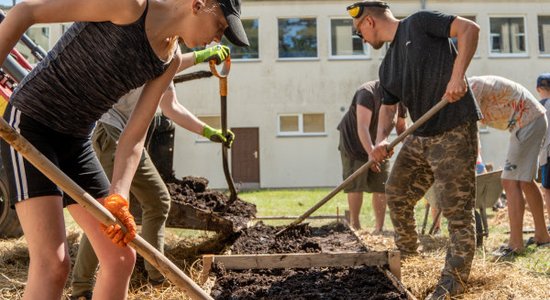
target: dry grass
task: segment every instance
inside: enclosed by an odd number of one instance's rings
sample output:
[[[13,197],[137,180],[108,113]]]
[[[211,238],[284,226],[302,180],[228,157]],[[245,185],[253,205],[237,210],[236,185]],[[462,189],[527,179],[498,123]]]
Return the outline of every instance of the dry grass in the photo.
[[[513,261],[494,261],[490,252],[506,241],[508,226],[507,212],[505,209],[497,212],[489,220],[490,231],[489,236],[484,243],[484,247],[478,249],[474,258],[470,278],[466,285],[466,292],[455,299],[473,300],[484,299],[490,300],[511,299],[550,299],[550,248],[536,248],[532,246],[526,249],[523,254]],[[421,256],[410,257],[402,260],[402,283],[419,299],[423,299],[432,291],[439,278],[443,265],[448,242],[448,236],[422,236],[420,239],[422,252]],[[391,232],[386,232],[382,235],[372,235],[365,231],[361,231],[360,233],[366,244],[376,251],[381,251],[394,248],[395,246]],[[533,221],[528,211],[525,216],[525,228],[532,227]]]
[[[542,249],[528,248],[524,255],[511,262],[495,262],[491,260],[490,252],[506,240],[507,220],[506,210],[502,210],[490,217],[490,236],[485,242],[485,248],[478,249],[474,260],[470,279],[466,286],[466,293],[456,299],[486,299],[490,300],[511,299],[550,299],[550,248]],[[423,249],[422,256],[406,258],[402,263],[402,282],[417,298],[422,299],[432,290],[438,279],[444,260],[448,239],[446,235],[440,236],[425,236],[420,239]],[[25,285],[29,258],[24,239],[14,239],[10,240],[0,240],[0,299],[20,299]],[[192,279],[198,282],[201,269],[199,257],[205,250],[213,248],[218,237],[211,234],[202,234],[192,237],[183,237],[176,231],[168,230],[166,244],[166,256],[185,271]],[[153,288],[146,282],[142,262],[138,262],[130,287],[129,299],[187,299],[183,292],[171,284]],[[366,230],[359,233],[371,249],[380,251],[394,248],[392,233],[387,231],[382,235],[370,235]],[[70,252],[73,259],[78,245],[79,230],[71,229],[69,236]],[[525,221],[528,228],[532,222],[528,212]],[[68,285],[63,294],[68,298],[70,289]],[[215,251],[224,251],[221,247]]]

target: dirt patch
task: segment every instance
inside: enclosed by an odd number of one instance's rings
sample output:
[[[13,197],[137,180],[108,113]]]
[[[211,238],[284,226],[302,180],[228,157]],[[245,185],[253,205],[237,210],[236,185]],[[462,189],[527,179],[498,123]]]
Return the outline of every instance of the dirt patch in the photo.
[[[240,237],[234,242],[230,249],[232,254],[264,254],[287,253],[307,253],[330,252],[366,252],[367,250],[357,239],[353,234],[350,229],[341,223],[333,223],[320,227],[312,227],[307,224],[301,224],[287,231],[278,237],[276,233],[284,227],[277,227],[269,226],[259,222],[255,226],[242,230]]]
[[[211,295],[216,299],[407,299],[406,294],[402,292],[376,267],[359,266],[355,267],[336,267],[297,269],[226,270],[217,265],[212,269],[217,279],[212,289]],[[302,224],[287,231],[279,237],[274,236],[282,227],[274,227],[259,223],[252,227],[244,230],[230,248],[232,254],[260,254],[293,253],[348,252],[367,252],[367,248],[362,244],[358,240],[348,227],[341,223],[333,223],[320,227],[312,227],[307,224]]]
[[[363,267],[335,268],[285,269],[234,271],[228,271],[221,269],[214,269],[219,277],[211,293],[212,297],[216,299],[348,299],[407,299],[406,294],[399,292],[387,278],[375,267]]]
[[[172,199],[173,207],[171,210],[171,216],[174,209],[177,214],[178,204],[186,204],[205,211],[209,213],[213,212],[218,216],[230,220],[234,223],[239,224],[245,224],[256,215],[256,205],[244,201],[238,197],[233,203],[229,203],[229,198],[221,192],[207,189],[208,183],[207,178],[188,176],[181,179],[173,178],[166,183]]]

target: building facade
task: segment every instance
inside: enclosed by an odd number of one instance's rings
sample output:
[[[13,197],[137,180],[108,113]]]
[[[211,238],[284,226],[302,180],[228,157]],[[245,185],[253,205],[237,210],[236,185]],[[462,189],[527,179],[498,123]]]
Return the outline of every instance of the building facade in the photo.
[[[330,0],[272,1],[243,0],[242,17],[251,42],[249,50],[233,49],[231,70],[228,81],[228,125],[236,134],[236,141],[230,153],[232,174],[238,186],[267,188],[336,186],[342,181],[340,158],[338,151],[339,134],[336,127],[350,104],[355,91],[363,82],[377,79],[379,66],[385,51],[372,49],[352,34],[351,21],[344,8],[352,2]],[[396,18],[401,18],[421,9],[438,10],[475,20],[481,28],[478,50],[468,70],[468,76],[493,74],[503,76],[523,84],[536,96],[535,79],[541,72],[550,72],[550,0],[528,1],[487,1],[388,1]],[[220,146],[177,127],[175,135],[174,166],[177,176],[195,175],[207,177],[214,188],[226,188],[222,167]],[[213,126],[220,126],[220,104],[217,79],[213,77],[176,85],[179,101],[198,116]],[[487,162],[492,162],[496,169],[502,168],[509,133],[481,128],[480,133],[483,159]],[[53,25],[47,27],[35,26],[30,33],[37,40],[47,32],[49,39],[46,49],[67,26]],[[190,68],[185,73],[207,69],[207,64]]]

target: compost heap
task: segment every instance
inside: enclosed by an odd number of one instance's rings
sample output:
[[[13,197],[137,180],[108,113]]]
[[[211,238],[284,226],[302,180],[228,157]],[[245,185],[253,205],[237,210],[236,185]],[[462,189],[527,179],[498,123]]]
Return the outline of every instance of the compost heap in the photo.
[[[245,227],[246,223],[256,215],[256,205],[244,201],[238,197],[233,203],[228,204],[229,198],[224,194],[218,191],[211,190],[207,188],[209,182],[207,178],[188,176],[181,179],[181,180],[174,177],[166,181],[167,186],[172,199],[172,207],[169,218],[178,218],[178,204],[190,205],[204,211],[215,214],[225,219],[231,220],[235,224],[240,225],[238,227]]]
[[[336,267],[296,269],[225,270],[221,265],[214,265],[213,271],[217,278],[211,294],[216,299],[407,299],[406,294],[398,289],[377,267],[358,266],[354,267]],[[316,228],[305,224],[294,227],[279,236],[274,236],[282,227],[276,228],[259,223],[253,227],[242,230],[240,237],[234,242],[230,249],[232,254],[303,253],[336,252],[367,252],[367,248],[357,240],[349,228],[339,222]]]

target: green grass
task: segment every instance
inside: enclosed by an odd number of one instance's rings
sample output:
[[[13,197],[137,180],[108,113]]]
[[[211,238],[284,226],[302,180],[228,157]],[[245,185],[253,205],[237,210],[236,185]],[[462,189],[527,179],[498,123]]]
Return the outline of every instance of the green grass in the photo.
[[[331,192],[331,189],[325,188],[317,188],[313,189],[280,189],[252,191],[239,193],[239,197],[244,200],[256,204],[258,211],[257,216],[300,216],[320,201]],[[347,195],[341,191],[311,215],[313,216],[320,215],[344,215],[344,211],[348,209]],[[372,194],[364,193],[363,198],[363,204],[361,209],[360,218],[361,224],[363,228],[370,229],[374,228],[374,215],[372,207]],[[418,202],[415,213],[418,226],[421,226],[424,216],[424,200]],[[393,228],[389,217],[389,211],[386,209],[385,229],[390,230]],[[272,223],[284,224],[286,222],[269,222]]]

